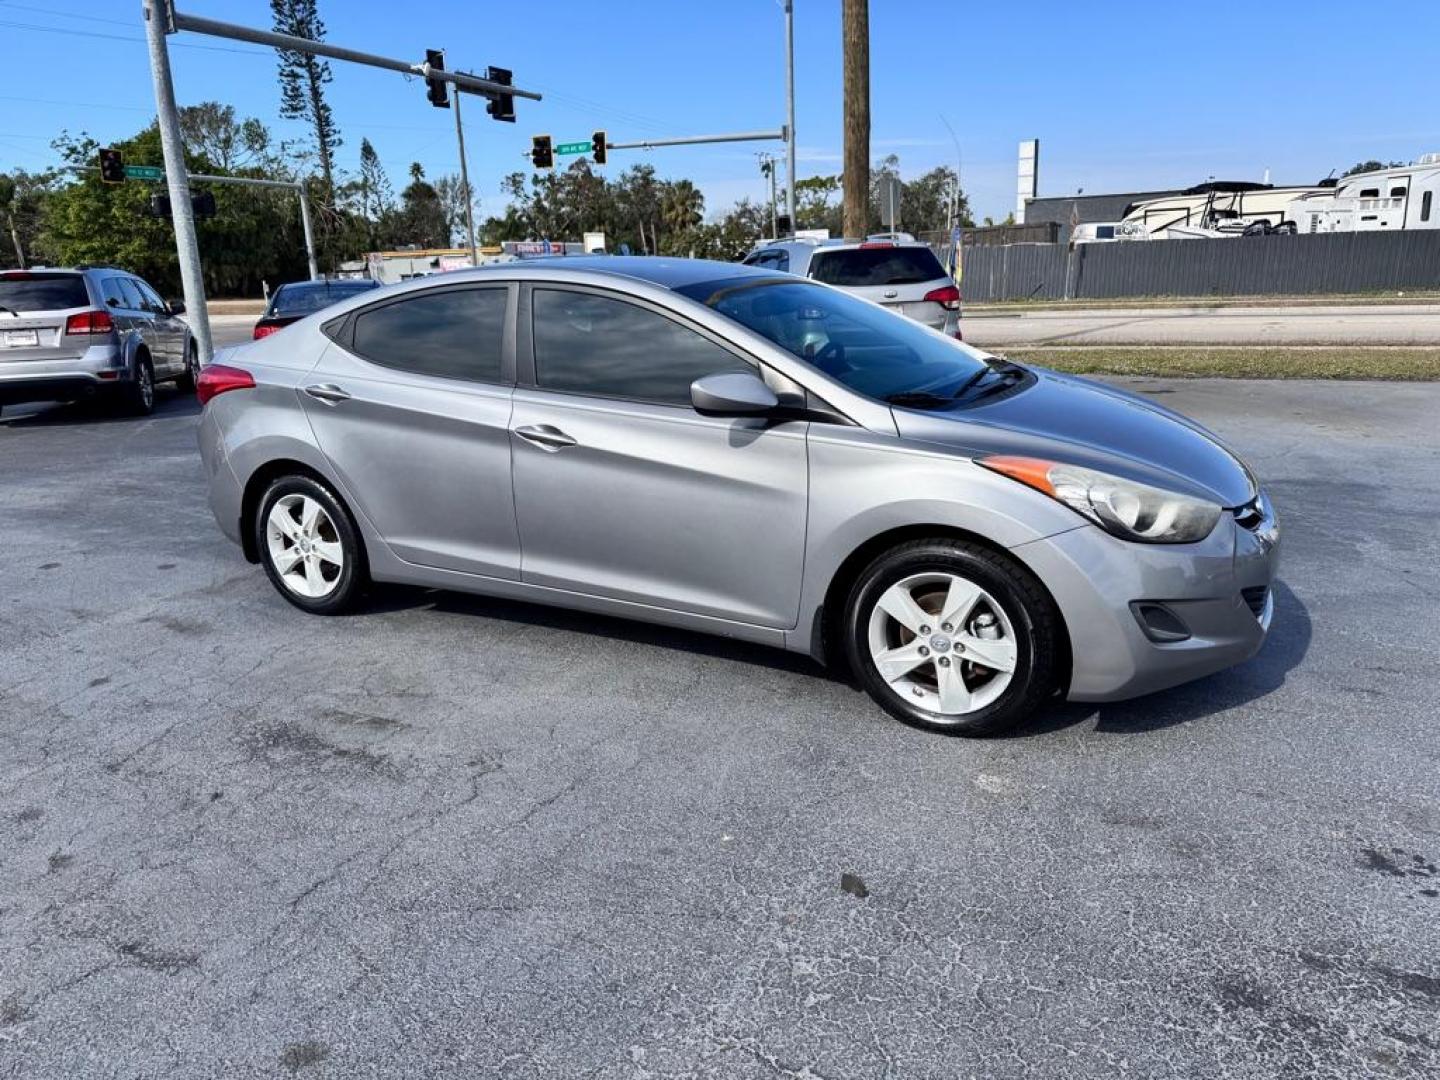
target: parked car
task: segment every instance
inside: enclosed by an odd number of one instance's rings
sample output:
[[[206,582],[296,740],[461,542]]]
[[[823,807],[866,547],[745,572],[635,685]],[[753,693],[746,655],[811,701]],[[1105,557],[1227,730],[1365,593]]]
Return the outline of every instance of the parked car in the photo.
[[[858,242],[798,238],[767,243],[743,259],[745,265],[797,274],[856,293],[944,333],[960,338],[961,293],[930,247],[903,233],[879,234]]]
[[[346,300],[277,335],[222,355],[202,372],[200,443],[216,520],[292,605],[322,615],[354,607],[368,581],[402,582],[535,601],[764,643],[847,665],[878,703],[901,720],[942,731],[982,734],[1006,730],[1061,693],[1079,701],[1110,701],[1167,687],[1241,662],[1259,650],[1271,621],[1278,538],[1275,514],[1248,468],[1209,431],[1150,401],[1098,384],[990,356],[837,289],[755,268],[695,260],[575,257],[457,272]]]
[[[369,279],[337,279],[299,282],[282,285],[272,294],[259,322],[255,325],[252,338],[260,339],[340,300],[377,288],[380,282]]]
[[[138,415],[153,411],[156,383],[173,382],[185,391],[193,390],[199,367],[198,351],[186,323],[178,317],[184,312],[184,303],[162,301],[157,292],[140,277],[112,268],[43,269],[0,271],[0,406],[37,401],[70,401],[105,394],[120,408]]]

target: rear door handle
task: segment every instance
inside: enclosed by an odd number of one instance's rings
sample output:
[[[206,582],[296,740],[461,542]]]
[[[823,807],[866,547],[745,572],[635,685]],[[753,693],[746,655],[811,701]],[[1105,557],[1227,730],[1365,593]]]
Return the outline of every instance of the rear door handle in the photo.
[[[303,390],[310,396],[332,406],[339,403],[350,399],[351,395],[337,386],[328,383],[307,386]]]
[[[563,448],[576,445],[575,439],[552,425],[544,424],[515,428],[515,433],[520,437],[550,452],[558,451]]]

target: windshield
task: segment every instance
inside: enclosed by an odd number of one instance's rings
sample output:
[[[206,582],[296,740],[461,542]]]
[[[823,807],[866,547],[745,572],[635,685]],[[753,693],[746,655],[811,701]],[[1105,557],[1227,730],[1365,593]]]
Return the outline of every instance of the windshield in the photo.
[[[828,251],[820,250],[813,254],[809,276],[824,283],[848,287],[867,287],[924,283],[946,277],[945,271],[929,247],[900,247],[885,245]]]
[[[372,281],[348,283],[331,283],[323,285],[282,286],[272,298],[267,317],[282,317],[307,315],[346,298],[375,287]]]
[[[989,368],[977,351],[921,324],[849,294],[805,281],[743,277],[682,287],[678,291],[759,334],[861,394],[883,401],[900,395],[923,394],[949,399]]]
[[[89,306],[89,299],[83,278],[78,274],[38,274],[27,272],[0,274],[0,308],[13,312],[61,310]]]

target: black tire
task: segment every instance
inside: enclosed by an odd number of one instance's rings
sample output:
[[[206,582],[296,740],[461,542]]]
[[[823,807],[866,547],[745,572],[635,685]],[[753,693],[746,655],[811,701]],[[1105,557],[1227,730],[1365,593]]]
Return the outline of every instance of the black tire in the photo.
[[[199,368],[198,348],[192,339],[188,345],[185,371],[176,380],[176,385],[179,391],[185,394],[192,394],[196,391]]]
[[[873,699],[898,720],[928,730],[967,736],[986,736],[1008,731],[1024,722],[1053,695],[1063,675],[1060,666],[1065,632],[1054,603],[1036,578],[1014,560],[977,543],[938,537],[906,543],[881,554],[860,574],[849,593],[843,615],[843,644],[850,668]],[[871,614],[884,591],[914,574],[947,573],[968,579],[996,600],[1009,622],[1014,637],[1015,664],[1009,685],[993,700],[972,712],[950,715],[928,709],[898,692],[883,678],[872,659],[869,640]],[[959,662],[959,649],[951,655]]]
[[[147,416],[154,412],[155,398],[155,389],[153,369],[148,356],[142,355],[136,358],[134,377],[122,390],[121,407],[127,414],[137,416]]]
[[[305,475],[287,475],[273,481],[260,500],[255,518],[251,524],[256,549],[267,575],[278,592],[293,605],[311,614],[331,615],[353,610],[361,600],[368,583],[368,566],[358,530],[348,509],[329,486]],[[334,541],[341,546],[343,563],[330,591],[319,598],[302,595],[286,584],[272,556],[267,533],[267,524],[272,509],[277,502],[289,495],[305,496],[318,502],[333,525]]]

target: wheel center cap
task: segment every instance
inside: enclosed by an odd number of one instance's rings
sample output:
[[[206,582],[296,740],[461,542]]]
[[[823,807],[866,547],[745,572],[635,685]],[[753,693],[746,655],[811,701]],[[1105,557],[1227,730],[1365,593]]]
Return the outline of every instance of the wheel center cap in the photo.
[[[942,634],[935,634],[930,637],[929,642],[930,648],[936,653],[946,653],[951,649],[952,643],[949,637]]]

